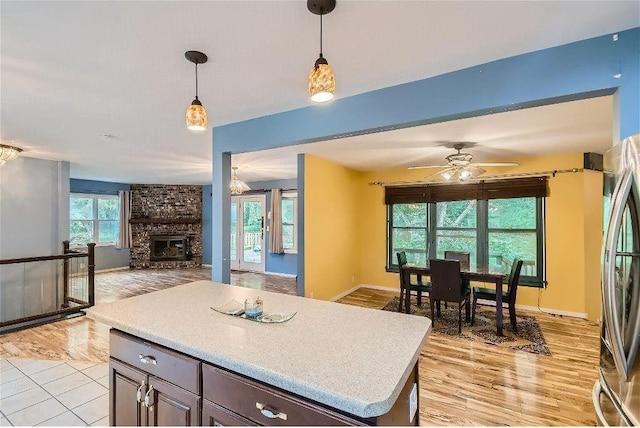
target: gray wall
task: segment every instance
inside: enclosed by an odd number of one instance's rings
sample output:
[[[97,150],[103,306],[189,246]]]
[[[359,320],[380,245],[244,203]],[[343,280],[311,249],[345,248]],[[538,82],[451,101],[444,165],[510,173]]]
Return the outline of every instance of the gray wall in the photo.
[[[62,253],[62,241],[68,239],[69,223],[69,163],[20,157],[0,167],[0,259],[56,255]],[[53,309],[62,295],[57,286],[60,275],[60,263],[44,262],[0,266],[0,319],[9,319],[33,314]]]

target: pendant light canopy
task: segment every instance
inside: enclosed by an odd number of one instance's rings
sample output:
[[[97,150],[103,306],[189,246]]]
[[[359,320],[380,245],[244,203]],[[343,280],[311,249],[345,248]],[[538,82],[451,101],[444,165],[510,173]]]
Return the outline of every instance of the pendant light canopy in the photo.
[[[239,195],[246,191],[251,190],[249,186],[244,182],[237,178],[237,171],[238,167],[232,167],[233,173],[232,179],[230,185],[230,193],[233,195]]]
[[[320,52],[319,57],[316,61],[309,74],[308,87],[309,94],[313,102],[320,103],[329,101],[334,98],[335,90],[335,76],[333,71],[324,57],[322,51],[322,16],[333,11],[336,5],[336,0],[307,0],[307,6],[309,11],[316,15],[320,15]]]
[[[196,87],[195,98],[187,110],[186,115],[186,125],[188,129],[196,131],[204,131],[207,127],[207,115],[205,110],[198,98],[198,81],[197,68],[198,64],[202,64],[207,62],[208,58],[204,53],[196,51],[187,51],[185,54],[186,59],[195,64]]]
[[[17,158],[22,151],[22,149],[13,146],[2,144],[0,144],[0,166],[4,165],[8,161]]]

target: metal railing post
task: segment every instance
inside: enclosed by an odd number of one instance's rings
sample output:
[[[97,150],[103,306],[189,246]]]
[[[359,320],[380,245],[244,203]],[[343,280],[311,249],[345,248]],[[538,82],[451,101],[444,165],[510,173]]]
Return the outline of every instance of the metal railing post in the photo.
[[[63,262],[63,301],[62,308],[69,308],[69,259],[64,257]],[[63,254],[69,254],[70,243],[67,239],[63,243]]]
[[[95,290],[94,285],[95,263],[95,249],[96,243],[87,243],[88,251],[88,281],[89,291],[88,289],[89,305],[91,306],[95,305]]]

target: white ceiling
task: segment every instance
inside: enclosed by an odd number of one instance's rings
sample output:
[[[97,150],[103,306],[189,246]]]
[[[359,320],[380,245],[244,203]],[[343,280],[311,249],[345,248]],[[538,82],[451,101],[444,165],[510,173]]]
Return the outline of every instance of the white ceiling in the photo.
[[[185,130],[184,113],[194,96],[194,66],[183,57],[186,50],[199,50],[209,55],[209,62],[199,66],[199,97],[209,113],[209,126],[216,126],[310,105],[306,93],[306,76],[318,55],[319,17],[308,12],[305,1],[117,1],[36,2],[0,1],[1,74],[0,113],[2,142],[23,147],[25,156],[71,161],[71,177],[130,183],[205,184],[211,181],[211,129],[199,134]],[[640,3],[636,1],[355,1],[338,0],[336,10],[324,18],[324,54],[336,72],[339,98],[431,76],[506,57],[640,26]],[[444,142],[471,141],[479,144],[470,150],[477,162],[569,149],[570,142],[581,151],[596,151],[611,138],[611,98],[607,98],[503,114],[509,118],[490,116],[315,144],[301,149],[361,170],[403,166],[409,152],[417,163],[438,163],[453,150],[440,147]],[[234,156],[233,161],[242,167],[241,178],[250,181],[292,177],[290,165],[295,165],[295,153],[291,148]]]

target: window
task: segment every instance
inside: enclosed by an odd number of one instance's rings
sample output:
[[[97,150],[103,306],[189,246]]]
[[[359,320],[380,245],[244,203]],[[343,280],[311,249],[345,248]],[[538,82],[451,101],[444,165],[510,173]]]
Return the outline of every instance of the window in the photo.
[[[70,245],[86,245],[87,243],[94,242],[98,244],[115,244],[118,236],[120,215],[120,201],[118,196],[107,195],[73,194],[70,198]]]
[[[388,207],[387,216],[388,236],[387,249],[387,269],[394,272],[398,270],[396,252],[406,251],[408,262],[424,266],[429,258],[443,258],[446,250],[470,252],[471,263],[490,264],[500,267],[506,274],[515,256],[523,260],[521,284],[541,287],[544,283],[544,197],[547,191],[546,180],[517,179],[492,183],[414,187],[386,188],[385,201]]]
[[[297,233],[296,229],[297,207],[297,192],[284,192],[282,195],[281,211],[282,215],[282,242],[285,253],[297,253]]]

